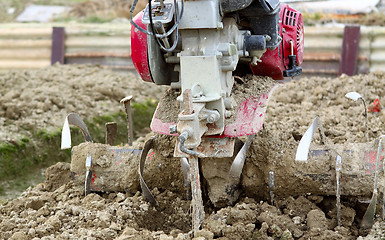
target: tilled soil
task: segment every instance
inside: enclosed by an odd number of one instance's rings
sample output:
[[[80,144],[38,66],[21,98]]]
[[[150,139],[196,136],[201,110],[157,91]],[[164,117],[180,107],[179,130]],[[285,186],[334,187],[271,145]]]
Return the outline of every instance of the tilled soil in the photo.
[[[129,95],[133,96],[133,102],[143,102],[149,99],[156,99],[160,97],[163,91],[163,88],[144,82],[132,73],[113,72],[109,70],[96,67],[81,65],[77,66],[63,65],[57,65],[47,68],[32,70],[22,70],[0,71],[0,141],[15,139],[26,136],[29,137],[32,131],[40,129],[45,129],[49,131],[55,130],[62,126],[66,115],[71,112],[77,112],[83,119],[87,119],[97,116],[105,115],[123,110],[123,105],[119,103],[121,99]]]
[[[177,189],[170,179],[170,189],[165,188],[157,179],[157,174],[147,174],[145,177],[158,203],[158,207],[153,207],[144,200],[140,192],[132,193],[93,193],[84,198],[83,186],[74,186],[70,179],[69,163],[58,163],[47,170],[45,182],[27,190],[19,197],[0,207],[0,238],[5,239],[191,239],[190,227],[191,223],[190,201],[187,200],[183,189]],[[319,116],[326,132],[327,140],[333,143],[365,142],[365,129],[362,103],[349,100],[344,97],[347,92],[358,91],[366,99],[368,106],[378,97],[383,106],[385,90],[383,87],[385,74],[380,72],[366,75],[351,77],[343,76],[335,79],[313,78],[289,82],[277,89],[270,100],[263,130],[256,136],[246,163],[249,164],[247,176],[252,176],[250,164],[259,163],[255,160],[260,146],[278,149],[284,142],[295,146],[315,116]],[[367,234],[359,230],[359,224],[367,204],[361,204],[352,197],[342,198],[342,226],[337,226],[336,217],[335,196],[304,195],[287,197],[283,199],[276,198],[273,205],[268,197],[251,197],[244,191],[238,202],[233,206],[215,209],[205,196],[205,220],[200,231],[196,235],[197,239],[354,239]],[[83,92],[93,101],[94,94],[105,96],[115,91],[112,85],[123,92],[109,101],[110,105],[119,105],[117,101],[131,90],[130,86],[135,86],[135,92],[141,92],[143,96],[158,96],[151,92],[156,86],[151,85],[151,90],[146,83],[136,84],[136,79],[126,74],[123,82],[105,81],[105,79],[117,79],[105,72],[99,80],[98,73],[105,71],[86,67],[75,67],[76,72],[63,77],[63,88],[57,88],[54,83],[48,84],[53,95],[60,95],[67,87],[65,78],[69,79],[94,73],[89,81],[103,84],[106,94],[96,91]],[[377,113],[369,112],[369,134],[371,142],[380,136],[384,127],[384,111]],[[8,116],[7,120],[16,122],[31,116],[32,122],[38,122],[36,109],[31,106],[31,113],[24,116],[22,112],[14,118]],[[366,239],[377,239],[383,237],[383,224],[377,222]],[[6,85],[7,81],[3,80],[7,89],[1,90],[3,95],[18,86],[21,90],[38,88],[41,84],[22,87],[23,82]],[[86,115],[86,110],[94,110],[88,116],[106,109],[103,104],[96,104],[92,107],[82,109]],[[65,74],[58,70],[74,68],[67,66],[55,66],[51,70],[60,76]],[[88,87],[79,83],[80,77],[73,84],[78,92]],[[158,145],[162,140],[167,142],[166,146],[171,145],[170,138],[159,138]],[[163,157],[170,157],[171,149],[162,151]],[[55,111],[49,109],[43,113],[55,115]],[[70,96],[80,98],[73,89]],[[71,112],[76,110],[77,104],[72,104]],[[63,106],[63,118],[68,110]],[[30,103],[18,101],[19,105]],[[13,79],[5,77],[6,73],[2,73],[4,79]],[[2,107],[4,117],[6,109]],[[3,100],[2,106],[8,102]],[[45,79],[43,76],[35,79]],[[158,165],[159,170],[164,166]],[[178,171],[177,176],[182,177]]]

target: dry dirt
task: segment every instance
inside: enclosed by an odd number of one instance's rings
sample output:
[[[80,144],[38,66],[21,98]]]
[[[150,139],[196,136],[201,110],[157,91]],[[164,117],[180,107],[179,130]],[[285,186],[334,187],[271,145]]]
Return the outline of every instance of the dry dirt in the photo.
[[[148,99],[156,99],[160,97],[163,90],[153,84],[146,83],[137,77],[132,73],[122,73],[96,67],[84,66],[57,65],[49,68],[33,70],[22,70],[0,71],[0,141],[15,139],[25,136],[29,136],[33,130],[44,129],[51,131],[61,127],[67,114],[71,112],[76,112],[84,119],[96,116],[106,115],[112,113],[124,110],[123,105],[119,103],[121,99],[129,95],[133,96],[133,102],[142,102]]]
[[[359,223],[367,204],[361,204],[350,196],[342,198],[342,226],[338,227],[336,223],[335,196],[324,196],[311,194],[297,195],[281,198],[276,197],[274,204],[270,203],[265,182],[261,182],[261,189],[249,189],[249,183],[258,172],[258,157],[264,152],[279,151],[282,146],[295,146],[315,116],[319,116],[325,128],[327,140],[332,143],[365,142],[365,129],[362,103],[349,100],[343,96],[350,91],[359,91],[370,105],[377,97],[384,107],[385,73],[374,73],[366,75],[351,77],[344,76],[334,79],[312,78],[289,82],[275,90],[269,104],[264,128],[255,139],[247,159],[242,182],[244,189],[239,201],[233,206],[215,209],[205,196],[205,207],[206,217],[197,239],[355,239],[367,234],[359,231]],[[155,160],[144,176],[158,203],[158,207],[153,207],[146,202],[139,192],[91,194],[84,198],[82,186],[74,186],[70,179],[69,164],[59,163],[46,170],[46,182],[27,190],[19,197],[0,207],[0,238],[5,239],[191,239],[190,230],[191,218],[190,201],[186,200],[183,184],[183,178],[178,166],[179,162],[172,157],[173,138],[157,136]],[[76,111],[85,116],[121,109],[118,102],[123,96],[135,93],[142,97],[158,97],[159,88],[136,79],[133,75],[112,73],[95,68],[85,67],[55,66],[47,70],[0,72],[0,84],[5,87],[0,89],[0,114],[2,127],[11,123],[17,127],[7,127],[7,131],[1,130],[3,137],[14,137],[23,123],[47,128],[60,126],[67,112]],[[369,136],[372,141],[381,135],[385,119],[383,111],[379,113],[369,113]],[[384,236],[384,225],[378,221],[366,239],[378,239]],[[56,96],[63,96],[55,103]]]
[[[125,18],[130,19],[130,10],[132,6],[132,0],[126,1],[128,0],[91,0],[83,2],[74,4],[73,3],[71,11],[67,14],[70,16],[79,19],[90,17],[94,17],[96,16],[100,18],[110,19],[119,18]],[[140,11],[145,8],[148,2],[144,0],[139,0],[133,13],[133,17]]]

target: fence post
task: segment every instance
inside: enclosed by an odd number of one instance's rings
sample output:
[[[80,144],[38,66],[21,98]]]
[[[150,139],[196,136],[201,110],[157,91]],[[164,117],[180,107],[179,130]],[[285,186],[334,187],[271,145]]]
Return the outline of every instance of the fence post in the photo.
[[[51,55],[51,65],[53,65],[58,62],[61,64],[64,64],[65,44],[65,28],[63,27],[53,27],[52,32],[52,36]]]
[[[358,25],[348,25],[350,26],[345,26],[344,31],[343,41],[340,61],[339,70],[339,75],[343,74],[347,74],[349,76],[353,76],[356,72],[357,63],[359,48],[360,30],[360,26]]]

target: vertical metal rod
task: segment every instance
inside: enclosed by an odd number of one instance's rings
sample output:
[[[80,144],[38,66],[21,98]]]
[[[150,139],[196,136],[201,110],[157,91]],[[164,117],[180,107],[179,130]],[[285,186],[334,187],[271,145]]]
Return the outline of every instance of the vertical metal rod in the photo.
[[[340,189],[340,182],[342,166],[342,160],[341,156],[338,155],[336,158],[336,179],[337,183],[336,196],[337,216],[338,226],[341,226],[341,209],[340,194],[341,196]]]
[[[270,189],[271,205],[274,205],[274,172],[272,171],[269,172],[268,184]]]
[[[184,178],[184,186],[186,190],[186,198],[187,200],[191,200],[191,183],[190,166],[188,162],[187,158],[183,157],[180,159],[181,165],[181,166]]]
[[[382,220],[385,220],[385,159],[383,159],[383,172],[384,176],[383,185],[383,194],[382,209]],[[379,138],[384,139],[385,137],[384,135],[383,135]],[[381,152],[383,151],[382,149]]]
[[[199,170],[199,161],[198,157],[190,156],[189,159],[190,163],[191,185],[192,199],[191,203],[192,207],[192,229],[194,234],[198,231],[203,221],[205,216],[203,203],[202,196],[200,179]]]
[[[291,51],[291,55],[294,55],[294,46],[293,41],[290,41]],[[294,77],[291,77],[291,80],[294,80]]]
[[[339,75],[343,74],[343,73],[349,76],[352,76],[356,73],[356,69],[359,52],[360,32],[360,26],[358,25],[352,25],[350,26],[346,25],[344,31],[343,40],[342,44],[340,61],[339,66]]]
[[[132,146],[133,142],[133,126],[132,119],[131,106],[130,102],[132,98],[132,96],[128,96],[128,97],[123,98],[120,102],[124,104],[125,109],[127,117],[127,121],[128,121],[127,125],[128,131],[128,142],[129,146]]]
[[[366,103],[364,99],[362,97],[361,99],[362,101],[364,106],[365,122],[366,131],[365,135],[366,137],[366,141],[369,142],[369,136],[368,121],[368,116]]]
[[[53,65],[56,63],[64,64],[65,60],[65,39],[66,35],[64,27],[53,27],[52,31],[52,35],[51,54],[51,65]]]
[[[106,128],[106,134],[105,143],[111,146],[113,146],[117,135],[117,123],[115,122],[109,122],[105,124]]]

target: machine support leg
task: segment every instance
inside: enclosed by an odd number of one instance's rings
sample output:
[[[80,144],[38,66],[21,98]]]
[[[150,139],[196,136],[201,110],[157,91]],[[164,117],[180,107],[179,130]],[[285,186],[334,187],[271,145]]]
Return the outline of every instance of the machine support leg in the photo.
[[[191,203],[192,207],[192,229],[194,234],[198,231],[204,219],[204,214],[205,216],[204,210],[201,187],[199,171],[199,162],[198,157],[192,156],[189,157],[190,163],[191,185],[192,199]]]

